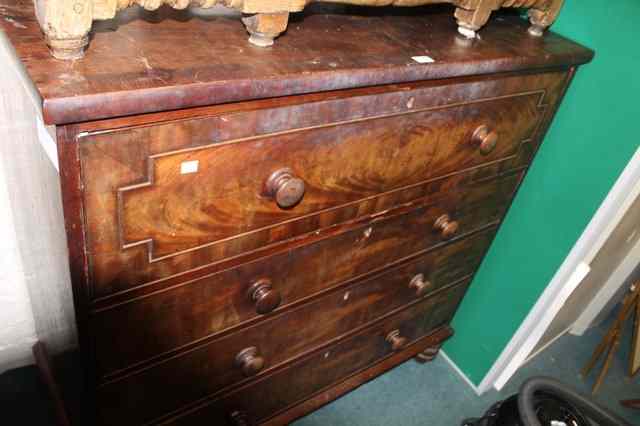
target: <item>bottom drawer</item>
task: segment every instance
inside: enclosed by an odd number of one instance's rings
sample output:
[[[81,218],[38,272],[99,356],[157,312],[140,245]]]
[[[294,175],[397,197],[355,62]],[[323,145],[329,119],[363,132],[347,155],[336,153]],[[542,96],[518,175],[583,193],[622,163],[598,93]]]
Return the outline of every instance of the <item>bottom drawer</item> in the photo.
[[[315,352],[292,363],[259,380],[235,390],[215,400],[203,401],[172,417],[163,419],[160,423],[180,426],[209,424],[224,425],[237,425],[265,423],[283,424],[337,397],[445,338],[450,334],[441,328],[450,321],[465,293],[468,286],[467,281],[445,291],[440,292],[374,324],[357,334],[346,338],[334,345]],[[405,343],[394,349],[387,337],[395,330]],[[439,329],[438,335],[430,339],[424,337]]]

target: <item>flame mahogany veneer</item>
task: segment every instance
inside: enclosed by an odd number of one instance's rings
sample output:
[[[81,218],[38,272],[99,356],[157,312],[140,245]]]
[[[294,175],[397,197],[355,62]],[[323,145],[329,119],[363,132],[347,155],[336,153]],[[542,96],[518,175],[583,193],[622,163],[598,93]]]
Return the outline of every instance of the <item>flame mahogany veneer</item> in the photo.
[[[196,18],[185,12],[162,10],[154,17],[139,11],[125,11],[112,26],[96,32],[86,57],[71,64],[52,59],[41,40],[30,1],[0,0],[1,24],[40,95],[45,123],[56,125],[62,194],[77,322],[87,382],[85,425],[215,425],[284,424],[342,395],[409,358],[429,361],[452,332],[449,324],[493,238],[575,72],[594,53],[550,32],[538,38],[526,34],[526,23],[514,18],[491,21],[476,40],[461,38],[447,13],[346,15],[306,12],[304,25],[290,25],[290,35],[271,48],[247,55],[244,35],[225,18]],[[411,57],[429,54],[436,62],[416,63]]]

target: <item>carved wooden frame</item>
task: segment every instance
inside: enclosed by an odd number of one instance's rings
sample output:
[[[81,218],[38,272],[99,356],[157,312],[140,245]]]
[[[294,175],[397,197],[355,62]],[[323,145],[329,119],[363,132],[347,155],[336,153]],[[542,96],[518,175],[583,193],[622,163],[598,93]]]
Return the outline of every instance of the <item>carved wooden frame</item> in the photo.
[[[176,9],[184,9],[191,5],[204,8],[220,5],[235,9],[246,15],[242,19],[250,35],[249,40],[252,44],[263,47],[272,45],[274,39],[286,30],[290,13],[302,11],[307,4],[329,0],[35,0],[37,17],[53,56],[59,59],[77,59],[82,57],[89,42],[89,34],[94,20],[113,19],[118,11],[137,4],[148,10],[154,10],[165,4]],[[338,3],[374,6],[418,6],[439,3],[449,3],[456,6],[455,16],[460,34],[469,38],[475,37],[476,31],[486,24],[492,12],[503,7],[516,7],[529,8],[529,17],[531,24],[529,32],[532,36],[541,36],[546,28],[552,24],[558,15],[564,0],[330,0]]]

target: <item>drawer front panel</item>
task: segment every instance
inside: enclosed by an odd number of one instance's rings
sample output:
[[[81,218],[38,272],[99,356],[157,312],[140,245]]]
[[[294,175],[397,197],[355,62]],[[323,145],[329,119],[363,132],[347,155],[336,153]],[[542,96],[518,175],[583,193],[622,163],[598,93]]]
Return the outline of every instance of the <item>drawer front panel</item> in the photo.
[[[230,376],[224,370],[234,371],[233,358],[228,359],[222,352],[235,349],[234,344],[225,342],[217,351],[208,351],[194,357],[188,365],[181,362],[172,362],[126,380],[106,385],[98,389],[98,404],[101,412],[100,417],[104,424],[132,425],[147,422],[161,415],[203,398],[217,390],[221,380],[217,375]],[[337,371],[332,371],[331,365],[337,366],[340,356],[333,363],[330,356],[324,357],[323,368],[315,372],[308,389],[299,389],[295,398],[300,399],[342,377],[350,372],[343,369],[350,368],[354,371],[388,354],[391,350],[383,338],[394,329],[400,329],[402,335],[412,340],[424,335],[449,321],[466,290],[467,281],[451,289],[438,293],[414,304],[383,322],[378,331],[361,335],[349,344],[349,356],[355,356],[354,363],[345,362],[343,367]],[[295,401],[279,396],[256,393],[252,398],[253,416],[262,418]],[[290,335],[286,340],[293,341],[302,338],[318,323],[325,321],[325,317],[305,316],[304,323],[275,333],[266,330],[262,340],[277,340],[281,336]],[[288,377],[282,381],[270,379],[260,382],[259,388],[269,381],[269,391],[285,392],[296,383],[292,376],[309,377],[303,370],[289,366],[283,370],[295,373],[283,373]],[[290,350],[280,342],[272,342],[273,348],[282,352]],[[372,303],[374,295],[369,294],[365,303]],[[171,392],[154,392],[152,390],[168,388]],[[224,403],[237,404],[242,400],[228,400]],[[212,414],[211,421],[222,420]],[[337,295],[344,301],[346,293]],[[336,319],[326,319],[333,325]],[[356,300],[360,295],[351,293]],[[272,354],[277,356],[276,352],[270,352],[266,359]],[[385,302],[378,300],[373,304]],[[376,349],[372,351],[372,342]],[[240,405],[236,409],[246,408]],[[334,351],[329,349],[329,355]]]
[[[394,232],[400,232],[392,237],[396,245],[406,244],[419,250],[427,248],[440,242],[441,238],[435,233],[430,232],[436,219],[443,214],[447,214],[460,223],[460,234],[480,228],[500,219],[509,203],[522,174],[519,170],[502,173],[506,163],[502,162],[490,166],[443,178],[387,196],[370,200],[351,206],[341,219],[346,224],[342,227],[349,227],[347,220],[355,217],[362,216],[358,221],[366,223],[372,219],[379,220],[390,213],[386,212],[376,215],[370,214],[385,206],[389,208],[408,205],[407,200],[413,205],[426,205],[423,218],[405,225],[414,227],[402,229],[394,228]],[[136,285],[143,284],[150,274],[161,275],[173,269],[188,269],[202,260],[200,251],[178,256],[155,262],[150,262],[143,248],[136,247],[118,252],[114,257],[94,254],[93,288],[96,295],[113,293],[117,289],[127,290],[135,289]],[[319,231],[293,241],[294,246],[301,245],[305,241],[313,241],[323,237],[323,233]],[[129,259],[130,251],[137,252],[141,255],[130,259],[130,267],[118,267],[119,259]],[[250,246],[232,244],[228,246],[239,250],[249,248],[253,245],[268,242],[260,240],[247,240]],[[364,261],[365,256],[358,256],[351,264],[355,270],[360,268],[358,262]],[[318,218],[307,218],[304,225],[318,226]],[[416,236],[408,235],[406,229],[424,230]],[[381,250],[389,245],[389,241],[385,240],[375,251]],[[367,256],[371,255],[372,246],[368,242],[363,249],[368,251]],[[335,233],[333,229],[325,227],[325,236]],[[370,264],[365,268],[380,267],[384,263]],[[413,245],[409,239],[420,237]],[[403,250],[404,256],[411,253]],[[277,232],[273,238],[279,238]],[[363,240],[360,234],[357,240]],[[292,224],[293,229],[299,225]],[[398,238],[406,241],[395,241]]]
[[[515,155],[521,143],[531,137],[538,123],[538,93],[425,112],[332,126],[236,143],[223,143],[184,152],[160,154],[149,158],[149,181],[118,188],[120,229],[123,247],[152,241],[150,257],[156,259],[217,242],[386,192],[491,161]],[[487,124],[499,139],[493,151],[485,156],[472,142],[474,131]],[[198,170],[192,173],[180,173],[186,164],[197,164]]]
[[[255,304],[247,295],[251,283],[271,277],[271,289],[281,297],[283,306],[274,312],[280,312],[286,305],[337,285],[341,281],[357,275],[348,261],[363,255],[359,252],[366,242],[357,240],[368,234],[371,239],[376,231],[385,234],[398,229],[407,230],[407,216],[393,218],[397,225],[379,223],[363,230],[359,229],[338,238],[348,238],[349,245],[345,247],[346,254],[334,249],[333,239],[326,240],[314,247],[304,247],[290,255],[267,259],[255,265],[248,265],[162,293],[121,305],[94,315],[92,322],[96,345],[96,355],[99,374],[105,375],[164,353],[168,356],[172,350],[213,335],[229,327],[259,316]],[[420,291],[424,295],[473,273],[479,264],[495,233],[495,226],[422,255],[416,259],[375,276],[373,280],[384,286],[384,292],[404,289],[400,297],[394,293],[383,296],[389,299],[388,310],[412,300],[411,293]],[[372,256],[379,255],[381,260],[401,254],[393,250],[379,252],[374,250],[377,243],[373,242]],[[422,284],[417,278],[411,291],[408,285],[418,274],[422,274]],[[397,247],[401,251],[415,249],[415,242],[410,242],[406,248]],[[258,271],[278,273],[262,276]],[[365,261],[362,272],[370,269]],[[407,232],[419,238],[420,232]],[[295,274],[287,273],[288,265]],[[420,217],[414,213],[410,218],[415,219]]]
[[[461,83],[325,101],[224,114],[219,116],[83,136],[79,147],[83,178],[88,250],[97,297],[200,267],[358,217],[387,210],[399,202],[409,202],[407,188],[453,172],[502,159],[509,168],[526,167],[532,146],[537,144],[537,130],[554,95],[544,98],[565,80],[562,73]],[[499,136],[496,148],[485,156],[471,142],[478,127],[486,125]],[[305,188],[302,200],[291,208],[281,208],[275,200],[294,200],[300,194],[302,181]],[[274,172],[290,168],[289,178],[269,180]],[[137,277],[122,276],[134,264]]]
[[[99,404],[114,410],[118,407],[130,407],[132,424],[149,420],[160,407],[166,410],[177,409],[183,405],[221,390],[230,385],[252,380],[253,376],[260,376],[296,357],[303,355],[379,318],[383,314],[421,299],[409,285],[407,278],[423,270],[414,265],[409,274],[396,272],[345,288],[304,305],[293,311],[267,320],[257,325],[221,338],[137,373],[103,384],[98,390]],[[249,366],[238,364],[238,355],[249,348],[257,348]],[[144,389],[166,388],[168,382],[172,391],[157,395],[152,400],[145,395]],[[256,375],[247,376],[243,368],[254,368],[257,355],[264,366]],[[439,300],[443,296],[433,296]],[[399,283],[396,274],[401,277]]]

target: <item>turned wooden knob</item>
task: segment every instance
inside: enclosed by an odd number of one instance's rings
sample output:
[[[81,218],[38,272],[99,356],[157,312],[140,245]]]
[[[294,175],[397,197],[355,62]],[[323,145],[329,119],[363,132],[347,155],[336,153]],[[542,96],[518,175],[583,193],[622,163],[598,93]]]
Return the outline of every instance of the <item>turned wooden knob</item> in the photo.
[[[432,285],[432,283],[424,278],[424,275],[420,273],[414,276],[409,283],[409,288],[415,289],[417,297],[423,296],[429,289]]]
[[[295,176],[290,168],[284,168],[276,171],[269,177],[266,183],[266,189],[267,195],[274,199],[280,208],[288,208],[293,206],[300,202],[304,195],[305,191],[305,184],[303,180]]]
[[[255,282],[249,287],[248,294],[249,299],[255,304],[256,312],[259,314],[265,314],[270,312],[277,308],[281,302],[281,296],[279,292],[272,288],[271,281],[268,279],[264,278]]]
[[[492,152],[496,146],[498,140],[498,136],[497,132],[492,130],[486,125],[480,125],[474,132],[472,136],[472,144],[478,147],[481,154],[486,155]]]
[[[264,359],[258,355],[258,351],[256,347],[250,347],[245,349],[238,353],[235,359],[235,366],[241,369],[243,373],[247,378],[254,375],[261,371],[264,366]]]
[[[239,411],[233,411],[229,416],[229,418],[234,426],[249,426],[250,424],[248,416],[244,413]]]
[[[451,220],[448,214],[444,214],[437,218],[434,224],[434,229],[440,232],[443,239],[449,239],[455,235],[458,232],[459,224],[457,221]]]
[[[396,330],[391,331],[388,335],[387,334],[386,341],[390,343],[393,351],[397,351],[405,346],[407,342],[407,338],[400,336],[400,331],[396,329]]]

